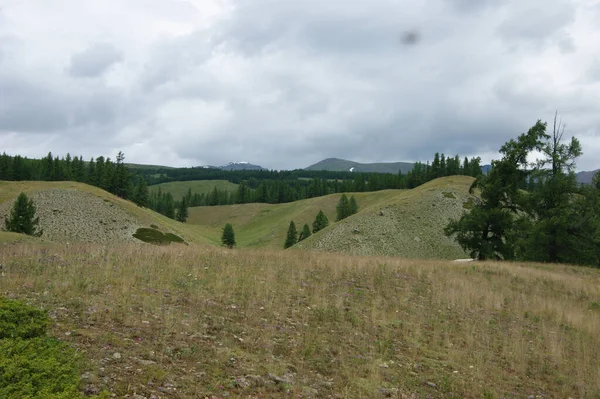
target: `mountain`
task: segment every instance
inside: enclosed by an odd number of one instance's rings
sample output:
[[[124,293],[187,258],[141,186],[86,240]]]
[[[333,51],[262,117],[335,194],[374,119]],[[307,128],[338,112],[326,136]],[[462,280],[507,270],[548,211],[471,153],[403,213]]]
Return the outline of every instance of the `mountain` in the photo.
[[[579,172],[576,174],[578,183],[589,184],[591,184],[593,178],[596,173],[600,172],[600,168],[596,170],[592,171],[585,171]]]
[[[333,171],[369,172],[382,173],[389,173],[396,174],[401,170],[403,174],[409,172],[413,167],[413,163],[404,162],[384,163],[362,163],[336,158],[327,158],[304,169],[316,171],[320,170]]]
[[[248,162],[242,161],[238,162],[230,162],[226,165],[220,166],[219,169],[232,171],[241,170],[267,170],[261,166],[257,165],[254,165]]]

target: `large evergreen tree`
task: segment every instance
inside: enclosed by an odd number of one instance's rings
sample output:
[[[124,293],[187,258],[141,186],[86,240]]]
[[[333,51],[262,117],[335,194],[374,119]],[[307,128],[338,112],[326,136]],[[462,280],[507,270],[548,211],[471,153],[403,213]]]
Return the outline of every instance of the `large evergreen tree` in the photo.
[[[228,223],[224,226],[221,241],[223,245],[229,248],[233,248],[236,244],[235,237],[235,233],[233,229],[233,226],[229,223]]]
[[[315,233],[321,230],[329,225],[329,221],[326,215],[324,214],[322,210],[320,210],[317,215],[315,220],[312,225],[312,232]]]
[[[7,231],[37,236],[42,236],[42,230],[38,230],[37,226],[39,225],[39,217],[36,217],[36,208],[32,200],[28,198],[26,194],[21,192],[14,204],[9,217],[5,218],[5,230]]]
[[[514,259],[515,241],[515,219],[517,212],[522,211],[522,193],[520,189],[529,175],[527,168],[527,157],[531,151],[541,149],[542,141],[546,136],[544,123],[538,121],[526,134],[522,134],[517,140],[512,139],[501,147],[503,158],[499,161],[493,161],[490,175],[479,175],[471,188],[471,194],[477,187],[481,192],[481,200],[470,212],[465,214],[458,220],[451,221],[445,228],[446,235],[451,236],[456,235],[456,240],[463,249],[469,252],[472,257],[482,260],[487,259]],[[471,167],[479,163],[475,159],[470,162]]]
[[[294,245],[298,242],[298,235],[294,221],[291,221],[289,225],[289,226],[284,246],[286,249]]]
[[[133,201],[139,206],[144,207],[148,207],[149,203],[149,192],[148,187],[145,180],[143,176],[139,175],[136,187],[134,191]]]

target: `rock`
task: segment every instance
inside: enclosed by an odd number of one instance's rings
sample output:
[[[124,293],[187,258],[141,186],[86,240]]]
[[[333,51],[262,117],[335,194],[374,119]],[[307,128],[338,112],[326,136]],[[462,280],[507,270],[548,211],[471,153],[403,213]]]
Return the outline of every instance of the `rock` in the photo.
[[[398,389],[396,388],[385,388],[381,387],[383,388],[379,388],[379,392],[385,397],[390,397],[397,396],[398,392]]]
[[[97,387],[93,384],[89,384],[87,385],[86,385],[83,391],[84,395],[89,396],[91,396],[99,394],[100,391],[98,387]]]
[[[426,382],[427,385],[432,388],[437,388],[437,385],[435,383],[431,382]]]
[[[252,385],[251,384],[246,377],[236,377],[235,381],[235,385],[238,387],[243,389],[248,388]]]
[[[115,352],[114,354],[113,352],[113,357],[116,361],[117,360],[121,359],[121,354],[119,352]]]
[[[306,386],[305,385],[302,389],[302,393],[304,397],[318,397],[319,395],[319,393],[317,389],[312,387]]]
[[[379,212],[379,216],[384,216],[384,214],[383,210],[380,210]]]
[[[286,374],[282,376],[278,376],[273,374],[268,374],[267,377],[271,380],[275,382],[277,384],[282,384],[293,385],[294,383],[295,378],[294,374],[290,373]]]

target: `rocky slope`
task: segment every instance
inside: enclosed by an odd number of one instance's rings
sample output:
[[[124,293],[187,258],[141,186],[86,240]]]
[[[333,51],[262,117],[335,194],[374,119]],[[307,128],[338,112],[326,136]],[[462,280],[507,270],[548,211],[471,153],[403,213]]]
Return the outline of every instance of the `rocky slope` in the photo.
[[[71,241],[107,244],[113,244],[125,242],[140,242],[131,236],[141,226],[135,218],[109,200],[101,198],[90,193],[77,190],[63,189],[46,189],[29,193],[29,197],[34,201],[40,221],[40,226],[43,230],[43,238],[53,241],[67,242]],[[0,204],[0,229],[4,227],[4,217],[8,216],[15,200]]]

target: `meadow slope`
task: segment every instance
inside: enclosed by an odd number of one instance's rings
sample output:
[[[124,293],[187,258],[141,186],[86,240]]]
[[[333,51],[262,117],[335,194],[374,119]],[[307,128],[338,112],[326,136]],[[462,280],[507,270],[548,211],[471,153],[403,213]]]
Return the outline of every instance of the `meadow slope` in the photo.
[[[20,192],[26,192],[34,201],[40,221],[40,225],[44,232],[41,238],[43,241],[64,242],[84,242],[110,244],[116,244],[129,241],[140,242],[131,236],[140,227],[149,227],[153,225],[162,231],[176,234],[188,242],[199,243],[215,243],[207,237],[202,227],[186,225],[175,221],[146,208],[142,208],[129,201],[124,200],[99,188],[76,182],[48,182],[30,181],[12,182],[0,181],[0,230],[3,226],[4,217],[9,214],[12,204]],[[0,240],[7,242],[21,239],[14,235],[2,234]]]
[[[81,388],[93,393],[104,389],[118,397],[197,398],[299,397],[364,398],[598,398],[600,394],[600,369],[597,356],[600,351],[600,270],[577,267],[518,263],[455,263],[443,261],[415,261],[381,257],[353,257],[327,253],[187,247],[56,245],[50,250],[36,246],[18,244],[0,246],[0,264],[4,264],[0,295],[21,300],[48,312],[53,320],[50,334],[75,347],[87,360]]]
[[[362,193],[349,193],[357,198],[360,208],[358,214],[339,222],[335,222],[337,206],[341,193],[284,204],[249,204],[191,208],[188,223],[199,225],[212,230],[212,238],[217,240],[225,223],[232,223],[236,232],[236,239],[240,247],[268,248],[282,248],[290,221],[294,221],[299,231],[306,222],[311,226],[319,210],[323,210],[331,222],[329,227],[298,244],[294,248],[348,253],[359,255],[386,255],[419,258],[458,258],[467,256],[456,243],[444,236],[443,229],[450,217],[459,217],[473,198],[467,191],[473,181],[472,177],[454,176],[435,180],[413,190],[390,190]]]

